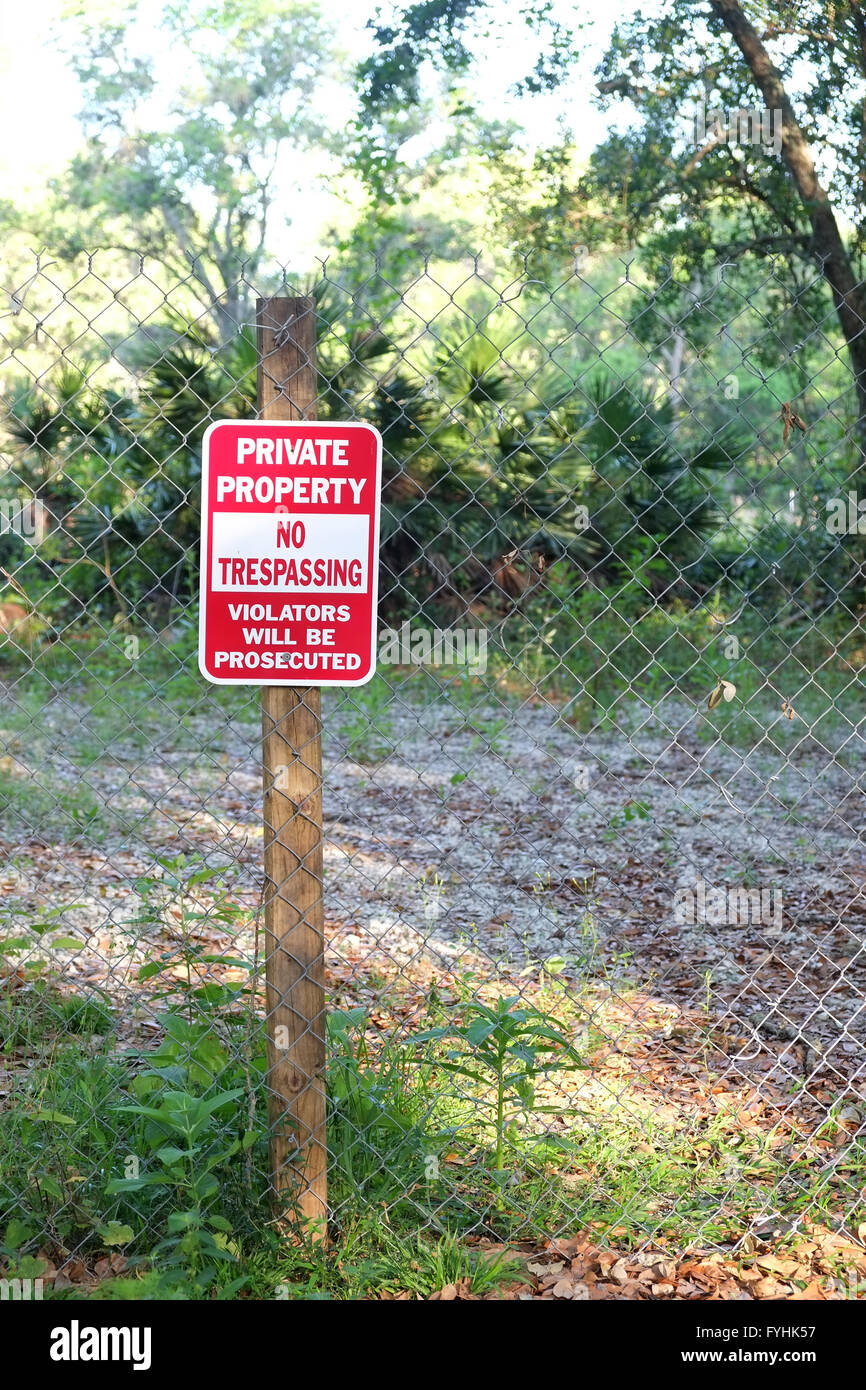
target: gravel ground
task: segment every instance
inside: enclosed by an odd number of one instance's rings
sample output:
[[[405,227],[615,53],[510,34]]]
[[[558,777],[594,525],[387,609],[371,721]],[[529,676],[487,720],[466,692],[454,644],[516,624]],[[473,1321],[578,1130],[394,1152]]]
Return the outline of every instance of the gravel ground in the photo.
[[[740,751],[702,731],[692,709],[669,704],[651,720],[636,710],[630,728],[581,734],[551,705],[538,701],[513,708],[476,705],[468,715],[448,699],[422,706],[394,699],[368,729],[357,715],[346,732],[345,715],[326,717],[325,760],[326,901],[332,959],[360,961],[375,952],[399,968],[422,958],[454,964],[466,952],[518,969],[556,957],[570,975],[634,980],[682,1007],[703,1006],[757,1038],[782,1040],[805,1066],[817,1058],[850,1081],[864,1066],[866,978],[862,770],[866,749],[862,735],[845,726],[831,750],[781,719],[758,746]],[[261,830],[256,722],[192,716],[174,726],[167,717],[149,745],[116,738],[103,755],[89,714],[59,700],[40,714],[38,742],[7,731],[1,769],[22,792],[3,833],[5,906],[13,914],[71,904],[64,920],[88,939],[84,950],[58,953],[69,978],[96,976],[122,995],[134,990],[137,967],[154,951],[154,932],[131,924],[138,901],[135,879],[152,871],[155,857],[192,851],[233,872],[240,901],[254,906],[260,893]],[[767,920],[687,921],[677,909],[677,892],[700,881],[709,888],[763,890],[773,910]],[[95,818],[70,831],[70,808],[96,804]]]

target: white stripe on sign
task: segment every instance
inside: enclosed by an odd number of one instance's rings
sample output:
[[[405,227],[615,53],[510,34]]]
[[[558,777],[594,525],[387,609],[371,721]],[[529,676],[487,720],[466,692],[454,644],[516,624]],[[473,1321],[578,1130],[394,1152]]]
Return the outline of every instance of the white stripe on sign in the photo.
[[[211,575],[213,591],[309,590],[347,593],[362,590],[367,586],[367,565],[370,517],[354,515],[307,515],[292,513],[260,513],[214,512]]]

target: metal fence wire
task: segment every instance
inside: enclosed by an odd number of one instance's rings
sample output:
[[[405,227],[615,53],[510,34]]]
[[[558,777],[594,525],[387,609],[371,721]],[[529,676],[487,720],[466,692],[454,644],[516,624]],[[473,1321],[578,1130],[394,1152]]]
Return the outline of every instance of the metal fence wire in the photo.
[[[174,1269],[203,1282],[231,1277],[259,1241],[291,1246],[291,1213],[269,1201],[259,689],[208,686],[196,669],[201,438],[210,421],[256,415],[256,294],[312,294],[317,321],[318,419],[370,421],[384,436],[378,673],[369,686],[323,693],[327,1075],[328,1203],[330,1250],[361,1241],[364,1290],[485,1289],[503,1245],[530,1259],[509,1278],[529,1297],[574,1274],[574,1296],[854,1296],[863,1289],[866,994],[864,820],[862,459],[849,364],[819,277],[793,290],[768,264],[719,264],[703,284],[583,255],[554,283],[527,260],[517,272],[482,256],[323,268],[301,284],[278,271],[211,297],[197,263],[182,284],[139,256],[109,250],[71,260],[45,254],[4,269],[0,607],[2,886],[0,950],[0,1274],[40,1274],[54,1289]],[[415,1279],[382,1272],[390,1250],[413,1241]],[[424,1250],[445,1261],[424,1286]]]

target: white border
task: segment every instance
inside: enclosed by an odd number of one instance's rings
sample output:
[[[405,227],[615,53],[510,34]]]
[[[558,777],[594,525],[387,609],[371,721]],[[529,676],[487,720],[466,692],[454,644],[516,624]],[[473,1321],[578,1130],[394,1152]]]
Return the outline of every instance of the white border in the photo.
[[[377,672],[377,639],[379,556],[383,440],[376,426],[363,421],[318,420],[298,421],[276,421],[228,418],[211,422],[205,431],[202,441],[201,501],[200,514],[200,556],[198,668],[205,680],[214,685],[235,685],[337,688],[357,687],[369,683]],[[209,494],[210,437],[214,429],[226,427],[272,427],[281,430],[306,429],[317,426],[331,430],[362,429],[372,433],[376,440],[376,470],[370,574],[372,606],[370,639],[372,656],[370,672],[361,679],[321,680],[273,679],[273,673],[260,678],[250,675],[240,679],[214,676],[206,670],[203,663],[205,646],[207,579],[210,566],[210,555],[207,551],[207,501]]]

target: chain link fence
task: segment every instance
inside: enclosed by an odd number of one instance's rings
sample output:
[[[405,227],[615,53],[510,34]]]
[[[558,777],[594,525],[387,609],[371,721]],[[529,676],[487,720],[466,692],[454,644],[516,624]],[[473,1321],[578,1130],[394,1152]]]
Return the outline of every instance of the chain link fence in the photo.
[[[574,1297],[856,1296],[863,1290],[864,1084],[863,599],[862,468],[848,365],[820,282],[792,287],[767,268],[720,264],[710,284],[648,279],[633,262],[577,260],[557,282],[474,258],[323,269],[309,282],[237,283],[217,302],[195,263],[183,284],[136,256],[108,251],[66,262],[44,254],[4,275],[0,607],[2,895],[0,934],[0,1241],[5,1275],[84,1292],[107,1282],[267,1297],[346,1291],[385,1297],[513,1292]],[[212,420],[256,415],[255,294],[313,294],[318,325],[318,418],[369,420],[384,436],[379,671],[367,687],[323,692],[329,1244],[312,1249],[269,1195],[262,931],[261,732],[258,689],[207,686],[196,670],[201,435]]]

